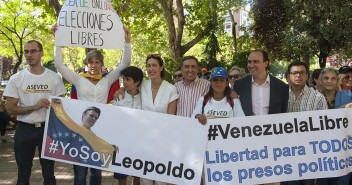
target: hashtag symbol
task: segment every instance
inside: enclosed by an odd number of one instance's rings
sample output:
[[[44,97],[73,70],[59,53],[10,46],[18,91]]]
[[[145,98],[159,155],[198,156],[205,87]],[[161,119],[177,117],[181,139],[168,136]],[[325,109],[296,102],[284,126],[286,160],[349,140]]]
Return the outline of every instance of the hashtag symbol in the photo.
[[[217,130],[218,132],[217,125],[210,125],[210,127],[208,131],[208,140],[215,140],[216,136],[218,136]]]
[[[58,149],[57,150],[58,145],[58,141],[53,140],[50,144],[49,153],[53,153],[54,154]]]

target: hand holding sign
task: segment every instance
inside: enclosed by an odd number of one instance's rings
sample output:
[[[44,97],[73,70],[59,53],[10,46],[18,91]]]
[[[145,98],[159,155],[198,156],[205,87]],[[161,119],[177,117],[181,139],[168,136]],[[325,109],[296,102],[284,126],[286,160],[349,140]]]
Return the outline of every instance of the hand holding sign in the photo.
[[[126,43],[130,43],[131,41],[131,35],[130,30],[125,27],[123,27],[125,34],[125,41]]]

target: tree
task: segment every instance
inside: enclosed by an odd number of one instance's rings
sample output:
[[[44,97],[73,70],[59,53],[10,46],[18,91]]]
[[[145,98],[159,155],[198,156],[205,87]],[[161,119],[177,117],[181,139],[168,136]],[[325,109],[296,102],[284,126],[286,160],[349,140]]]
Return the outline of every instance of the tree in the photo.
[[[319,1],[309,0],[300,0],[290,1],[286,0],[286,7],[289,8],[289,13],[292,17],[292,27],[312,38],[313,40],[312,44],[315,51],[319,58],[319,64],[322,69],[326,66],[326,60],[331,51],[341,49],[347,46],[352,41],[351,37],[352,31],[351,29],[352,25],[352,3],[348,0],[323,0]]]
[[[1,61],[0,68],[2,65],[2,70],[0,70],[2,74],[1,73],[1,78],[0,78],[1,80],[8,79],[10,79],[8,78],[12,75],[11,71],[13,70],[11,70],[13,66],[12,63],[13,63],[13,59],[14,58],[10,57],[1,56],[0,59],[0,63]]]
[[[327,56],[334,50],[338,50],[346,47],[352,40],[350,36],[352,32],[351,28],[352,24],[352,3],[347,0],[334,0],[336,1],[326,0],[317,1],[309,0],[281,0],[277,1],[271,0],[254,0],[253,12],[254,24],[253,26],[254,34],[273,56],[280,59],[284,58],[288,60],[300,60],[308,63],[313,55],[317,55],[319,59],[319,64],[321,68],[325,67]]]
[[[37,38],[42,36],[47,28],[46,29],[47,21],[51,18],[42,19],[43,13],[40,9],[35,9],[29,1],[17,0],[13,0],[9,1],[5,1],[0,3],[1,16],[0,17],[0,41],[3,47],[1,52],[10,56],[14,56],[18,59],[14,66],[13,72],[16,73],[19,67],[23,61],[23,45],[25,40]]]
[[[133,59],[132,63],[138,62],[139,64],[145,60],[145,56],[151,53],[157,52],[162,54],[163,58],[170,59],[172,64],[167,63],[167,67],[172,70],[177,66],[176,62],[188,51],[211,33],[212,29],[216,29],[213,24],[215,20],[221,23],[222,15],[227,13],[228,5],[237,5],[233,2],[242,2],[245,0],[216,0],[218,8],[214,9],[214,1],[202,0],[193,0],[189,1],[175,0],[151,0],[153,1],[142,0],[134,1],[124,0],[111,1],[112,5],[118,13],[124,25],[128,27],[131,31],[133,40]],[[62,2],[58,0],[47,0],[46,5],[50,4],[57,14],[60,6]],[[45,0],[33,0],[40,4]]]
[[[240,8],[244,7],[248,2],[243,0],[239,0],[227,1],[226,0],[222,2],[226,8],[226,10],[229,15],[231,21],[232,27],[231,33],[232,37],[232,45],[233,53],[235,54],[237,51],[237,44],[236,31],[236,27],[237,23],[234,18],[234,12],[236,12],[240,10]]]
[[[252,25],[252,29],[254,33],[254,36],[258,41],[264,45],[267,51],[277,58],[283,58],[283,54],[284,50],[283,43],[285,36],[285,30],[287,29],[287,25],[289,20],[284,4],[284,0],[255,0],[251,11],[253,16],[254,24]]]

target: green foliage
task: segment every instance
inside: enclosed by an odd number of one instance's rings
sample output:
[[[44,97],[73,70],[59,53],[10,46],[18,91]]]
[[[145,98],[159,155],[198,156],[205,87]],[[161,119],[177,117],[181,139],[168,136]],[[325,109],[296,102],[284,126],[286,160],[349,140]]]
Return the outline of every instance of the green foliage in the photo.
[[[292,21],[291,23],[293,28],[297,29],[297,31],[303,33],[312,39],[312,48],[314,49],[314,53],[318,54],[320,67],[325,67],[326,63],[326,58],[333,49],[337,50],[343,48],[352,41],[351,37],[352,31],[351,29],[352,23],[351,19],[352,15],[352,3],[348,0],[323,0],[319,1],[309,0],[300,0],[290,1],[286,0],[286,7],[289,7],[288,11],[291,16]]]
[[[239,51],[241,52],[236,52],[233,57],[233,59],[231,63],[228,63],[227,68],[229,69],[234,66],[237,66],[246,70],[247,72],[247,65],[248,57],[250,53],[250,51]]]
[[[48,27],[53,21],[52,17],[48,15],[45,15],[45,11],[39,7],[34,6],[29,0],[8,0],[0,3],[0,43],[3,45],[0,49],[0,53],[9,56],[14,56],[19,60],[15,65],[15,72],[22,62],[23,54],[23,46],[25,42],[31,39],[37,40],[43,43],[44,50],[46,51],[47,48],[53,48],[53,43],[49,43],[45,42],[50,33]],[[44,61],[49,60],[50,55],[45,55],[43,58]]]
[[[352,25],[351,16],[352,18],[352,3],[348,0],[322,0],[318,1],[312,0],[282,0],[278,1],[266,0],[255,0],[252,12],[254,23],[253,28],[255,36],[275,58],[291,61],[299,60],[308,63],[315,55],[318,56],[320,67],[325,67],[327,56],[334,50],[339,50],[345,47],[351,43],[351,38],[352,30],[350,29]]]
[[[272,53],[274,57],[279,58],[283,58],[283,41],[285,37],[284,31],[287,29],[287,25],[289,21],[285,6],[284,5],[284,0],[279,0],[275,1],[271,0],[255,0],[251,12],[253,17],[254,23],[252,28],[254,32],[254,36],[259,42],[263,44],[268,52]]]
[[[210,37],[209,35],[209,40],[205,47],[204,53],[206,57],[205,58],[202,62],[201,60],[201,66],[207,68],[207,69],[211,69],[218,66],[223,66],[219,60],[218,62],[217,55],[220,51],[220,48],[218,40],[215,34],[216,33],[211,33]]]

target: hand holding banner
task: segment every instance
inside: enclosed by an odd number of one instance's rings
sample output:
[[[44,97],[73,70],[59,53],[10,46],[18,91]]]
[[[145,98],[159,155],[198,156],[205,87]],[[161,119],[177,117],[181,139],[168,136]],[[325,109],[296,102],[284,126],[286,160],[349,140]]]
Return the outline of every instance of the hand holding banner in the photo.
[[[110,171],[166,182],[177,184],[186,184],[199,185],[201,176],[204,159],[204,152],[206,145],[206,139],[207,127],[199,124],[195,119],[153,112],[114,106],[84,101],[61,98],[52,98],[50,111],[48,111],[44,136],[42,152],[42,157],[53,160]]]

